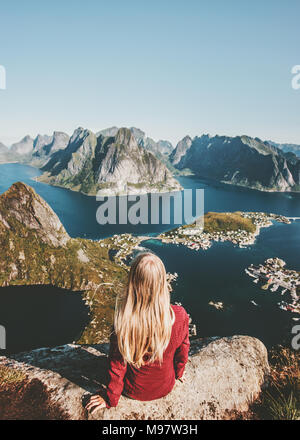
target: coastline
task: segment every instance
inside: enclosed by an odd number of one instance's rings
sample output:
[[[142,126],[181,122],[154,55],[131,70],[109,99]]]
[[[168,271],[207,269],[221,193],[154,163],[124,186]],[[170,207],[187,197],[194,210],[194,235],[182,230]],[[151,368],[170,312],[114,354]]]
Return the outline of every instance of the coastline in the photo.
[[[300,190],[292,190],[294,189],[285,190],[269,189],[265,187],[260,188],[253,186],[240,183],[234,183],[230,181],[210,179],[210,178],[195,174],[195,173],[188,174],[182,173],[181,174],[180,169],[178,174],[172,174],[173,178],[175,179],[179,177],[193,177],[200,180],[213,184],[217,184],[230,185],[231,187],[235,187],[265,193],[289,194],[294,195],[300,194]],[[100,195],[106,197],[115,196],[122,196],[127,194],[132,195],[138,195],[154,193],[166,193],[171,192],[182,191],[184,188],[180,185],[182,189],[176,189],[169,191],[157,191],[143,192],[135,191],[128,193],[118,193],[102,194]],[[35,180],[33,177],[32,180],[41,183],[45,183],[52,186],[70,190],[76,192],[89,196],[94,197],[98,194],[96,193],[88,193],[56,183],[52,183],[40,180]],[[17,163],[21,165],[26,165],[36,169],[40,170],[40,168],[25,162],[15,161],[7,161],[3,162],[0,162],[0,165],[10,164]]]
[[[83,191],[56,183],[52,183],[41,180],[38,180],[36,177],[31,179],[35,181],[35,182],[42,183],[55,187],[63,188],[64,189],[83,194],[90,197],[95,197],[99,196],[104,197],[111,197],[131,195],[135,195],[158,194],[163,194],[183,191],[184,189],[180,184],[180,189],[161,190],[160,192],[159,190],[153,191],[141,191],[141,190],[125,192],[116,192],[112,191],[111,193],[107,193],[103,190],[99,189],[97,193],[87,193]],[[98,194],[102,191],[104,191],[104,193]]]

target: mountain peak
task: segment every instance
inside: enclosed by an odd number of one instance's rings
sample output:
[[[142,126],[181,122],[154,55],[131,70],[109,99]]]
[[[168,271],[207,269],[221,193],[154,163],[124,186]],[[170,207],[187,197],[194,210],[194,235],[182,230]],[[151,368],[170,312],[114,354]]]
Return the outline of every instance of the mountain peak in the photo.
[[[175,149],[171,152],[170,157],[171,162],[174,166],[178,164],[185,155],[191,146],[192,145],[192,141],[191,136],[187,135],[180,141],[178,143]]]
[[[133,134],[130,129],[123,127],[119,129],[115,137],[115,143],[127,146],[131,148],[135,148],[137,147],[137,143],[135,138]]]
[[[24,235],[28,236],[28,231],[32,232],[44,242],[56,247],[65,245],[69,239],[68,235],[56,214],[44,200],[35,192],[33,188],[21,182],[16,182],[4,193],[0,197],[0,230],[12,230],[20,236]]]
[[[30,135],[28,135],[24,136],[24,138],[20,141],[23,142],[21,141],[27,142],[32,140],[33,142],[33,140]]]

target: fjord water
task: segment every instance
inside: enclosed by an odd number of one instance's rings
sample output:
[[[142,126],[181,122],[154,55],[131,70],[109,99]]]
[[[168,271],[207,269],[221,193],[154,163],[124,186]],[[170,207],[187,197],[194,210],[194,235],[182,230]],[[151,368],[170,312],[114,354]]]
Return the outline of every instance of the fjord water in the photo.
[[[61,188],[49,186],[35,181],[34,177],[42,173],[36,169],[22,164],[1,164],[0,169],[0,193],[4,193],[15,181],[22,181],[32,186],[49,204],[57,214],[71,237],[82,237],[97,239],[120,233],[129,232],[139,235],[151,235],[151,239],[144,242],[144,246],[159,255],[166,264],[167,270],[178,273],[179,277],[172,295],[174,301],[181,301],[192,317],[198,331],[198,336],[241,334],[257,336],[268,345],[285,340],[290,343],[292,326],[296,324],[292,319],[292,314],[279,310],[277,303],[281,298],[280,293],[261,290],[243,271],[252,263],[258,264],[270,257],[278,257],[284,259],[290,269],[300,270],[300,221],[295,221],[290,225],[274,223],[274,226],[262,230],[254,245],[242,249],[229,243],[216,243],[206,251],[195,251],[171,244],[163,244],[152,237],[158,232],[169,229],[173,225],[99,225],[96,220],[96,211],[99,205],[95,198]],[[205,211],[233,212],[237,210],[271,212],[293,217],[300,217],[300,194],[263,192],[203,181],[193,177],[179,177],[180,182],[185,189],[204,189]],[[222,312],[207,304],[211,301],[223,301],[225,307]]]
[[[1,356],[41,347],[54,346],[65,344],[76,340],[80,335],[89,321],[89,312],[88,308],[82,300],[81,292],[74,292],[52,286],[12,286],[0,288],[0,324],[5,327],[6,333],[6,350],[0,352]]]

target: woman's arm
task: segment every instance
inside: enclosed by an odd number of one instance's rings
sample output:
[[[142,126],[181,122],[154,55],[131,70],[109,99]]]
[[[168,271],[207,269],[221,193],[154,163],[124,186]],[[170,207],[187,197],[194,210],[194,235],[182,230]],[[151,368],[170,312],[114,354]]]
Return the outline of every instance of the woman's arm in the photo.
[[[110,340],[109,354],[108,358],[109,368],[109,380],[105,399],[98,393],[91,396],[85,407],[88,411],[100,408],[108,408],[117,406],[119,399],[123,389],[124,383],[123,381],[127,368],[121,355],[118,348],[117,338],[115,334],[116,333],[112,333]]]
[[[119,352],[116,334],[112,333],[110,340],[110,344],[108,360],[109,364],[109,382],[107,388],[107,401],[108,407],[113,407],[117,406],[120,397],[123,390],[124,384],[124,377],[126,373],[127,367],[120,352]]]
[[[181,344],[177,349],[175,353],[174,359],[174,363],[175,375],[176,379],[180,379],[182,376],[184,372],[185,366],[188,360],[188,355],[190,346],[189,337],[189,317],[187,313],[185,311],[185,316],[183,328],[183,339]]]

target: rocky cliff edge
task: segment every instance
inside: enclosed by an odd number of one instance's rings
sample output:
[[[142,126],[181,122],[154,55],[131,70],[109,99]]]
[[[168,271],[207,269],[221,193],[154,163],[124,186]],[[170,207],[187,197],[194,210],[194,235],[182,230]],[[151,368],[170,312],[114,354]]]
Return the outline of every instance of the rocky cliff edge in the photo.
[[[78,420],[90,419],[105,420],[123,420],[127,419],[144,420],[164,420],[227,419],[233,413],[241,413],[247,411],[250,405],[258,396],[267,378],[269,368],[266,348],[258,339],[246,336],[223,337],[192,341],[189,359],[182,383],[177,381],[171,393],[162,399],[146,402],[136,401],[122,396],[116,408],[95,410],[93,414],[88,414],[82,404],[89,395],[100,388],[104,394],[107,381],[107,359],[108,345],[66,345],[54,348],[43,348],[15,355],[10,358],[0,357],[0,418],[60,418]],[[18,379],[22,385],[23,393],[18,386]],[[23,391],[25,386],[27,393]],[[5,374],[6,380],[2,379]]]

